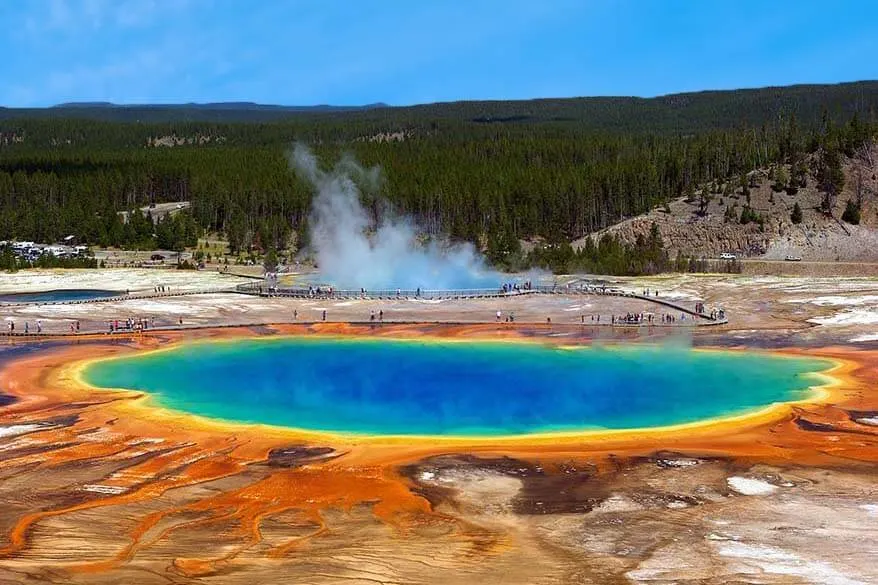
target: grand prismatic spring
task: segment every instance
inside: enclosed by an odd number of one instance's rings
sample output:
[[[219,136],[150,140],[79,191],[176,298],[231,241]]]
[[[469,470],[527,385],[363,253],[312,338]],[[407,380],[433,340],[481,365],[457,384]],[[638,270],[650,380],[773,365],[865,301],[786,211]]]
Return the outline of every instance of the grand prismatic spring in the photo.
[[[381,435],[432,435],[497,436],[571,431],[668,426],[746,412],[778,402],[803,400],[813,393],[811,387],[823,382],[813,373],[831,367],[828,361],[736,352],[707,352],[664,346],[566,348],[530,343],[465,342],[294,337],[281,339],[202,343],[125,358],[95,362],[83,372],[83,380],[96,386],[147,391],[158,405],[207,417],[319,431]]]
[[[320,323],[152,332],[131,337],[81,336],[71,342],[11,345],[1,352],[0,498],[6,503],[0,516],[0,571],[12,583],[47,582],[42,570],[51,566],[53,582],[69,583],[272,583],[281,581],[334,584],[393,580],[402,583],[604,583],[606,575],[639,575],[659,561],[666,576],[692,574],[692,562],[711,559],[700,575],[737,575],[753,561],[760,574],[790,576],[836,567],[868,578],[870,538],[858,520],[875,501],[869,462],[874,459],[871,352],[723,349],[707,333],[695,335],[695,349],[669,338],[641,339],[642,343],[599,342],[587,328],[532,324],[365,324]],[[764,541],[763,534],[786,540],[788,533],[765,530],[785,523],[808,528],[821,541]],[[862,578],[837,583],[868,583]]]

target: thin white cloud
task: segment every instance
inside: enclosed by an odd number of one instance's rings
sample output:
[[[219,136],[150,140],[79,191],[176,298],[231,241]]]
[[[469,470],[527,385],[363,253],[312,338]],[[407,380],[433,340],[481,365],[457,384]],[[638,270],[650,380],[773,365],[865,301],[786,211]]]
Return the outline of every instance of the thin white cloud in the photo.
[[[151,26],[163,18],[174,18],[196,6],[196,2],[188,0],[44,0],[40,3],[32,2],[30,10],[20,12],[23,21],[18,23],[29,35],[42,34],[48,32],[75,34],[105,29],[121,29]]]

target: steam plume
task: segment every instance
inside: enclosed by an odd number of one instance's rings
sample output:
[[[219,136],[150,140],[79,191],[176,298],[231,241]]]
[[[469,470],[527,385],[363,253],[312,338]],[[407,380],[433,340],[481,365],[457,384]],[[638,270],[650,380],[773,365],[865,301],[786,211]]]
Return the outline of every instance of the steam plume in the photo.
[[[504,277],[487,267],[483,259],[471,244],[452,244],[446,241],[432,240],[424,244],[417,241],[418,228],[409,218],[391,217],[375,223],[360,203],[360,192],[356,182],[377,189],[380,179],[380,168],[365,169],[349,157],[342,158],[331,172],[322,171],[315,156],[304,145],[296,144],[289,160],[297,171],[312,184],[316,191],[310,218],[312,251],[315,255],[322,277],[329,283],[341,288],[359,289],[405,288],[440,289],[498,287]]]

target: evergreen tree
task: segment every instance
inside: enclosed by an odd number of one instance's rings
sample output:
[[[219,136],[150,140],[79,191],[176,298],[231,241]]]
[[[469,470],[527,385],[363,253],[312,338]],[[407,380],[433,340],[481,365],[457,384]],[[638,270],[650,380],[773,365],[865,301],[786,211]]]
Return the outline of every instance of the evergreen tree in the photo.
[[[263,264],[265,272],[275,272],[278,266],[277,253],[274,247],[269,247],[265,255]]]
[[[861,218],[861,210],[859,205],[852,200],[848,200],[842,216],[842,220],[853,225],[859,225]]]

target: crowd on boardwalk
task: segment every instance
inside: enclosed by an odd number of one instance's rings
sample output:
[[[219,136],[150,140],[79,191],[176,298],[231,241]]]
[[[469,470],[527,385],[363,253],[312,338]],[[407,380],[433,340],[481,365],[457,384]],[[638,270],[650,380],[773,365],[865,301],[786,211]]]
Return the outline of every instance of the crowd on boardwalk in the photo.
[[[708,312],[705,304],[701,301],[695,302],[693,311],[679,303],[660,298],[658,290],[645,288],[636,293],[608,287],[604,284],[597,284],[581,282],[539,287],[535,290],[532,282],[528,280],[521,282],[509,282],[501,284],[495,296],[505,296],[531,292],[566,294],[608,294],[623,298],[631,297],[654,302],[672,310],[663,312],[629,311],[606,315],[583,313],[579,314],[579,325],[612,326],[695,325],[700,319],[723,323],[726,317],[724,310],[715,308]],[[156,327],[156,316],[143,317],[128,317],[124,319],[96,319],[105,323],[104,333],[126,333],[147,331]],[[365,300],[401,300],[421,297],[422,292],[420,288],[413,290],[378,291],[380,296],[371,294],[364,288],[360,288],[357,296]],[[25,320],[22,328],[17,329],[15,320],[6,318],[8,335],[39,335],[44,333],[43,321],[39,319],[32,323]],[[333,287],[308,285],[307,298],[333,298],[338,292]],[[513,323],[517,322],[515,312],[499,309],[491,314],[497,323]],[[65,331],[55,320],[51,333],[56,334],[64,332],[73,335],[80,334],[80,321],[66,321],[69,330]],[[385,308],[369,308],[369,323],[385,323]],[[183,320],[181,316],[170,321],[165,317],[159,316],[161,328],[183,326]],[[172,294],[171,287],[164,285],[155,285],[152,292],[158,295]],[[317,319],[306,320],[328,321],[327,309],[320,308]],[[294,323],[299,321],[299,308],[293,308],[292,315]],[[100,333],[101,329],[92,323],[89,333]],[[545,315],[545,323],[552,324],[552,315]],[[571,325],[569,317],[562,320],[561,324]],[[486,316],[475,321],[490,321],[491,317]],[[525,320],[533,322],[533,315],[529,315]],[[351,316],[345,313],[344,320],[351,320]],[[126,290],[124,295],[130,298],[130,291]],[[353,291],[341,291],[347,296]],[[428,295],[438,291],[428,291]]]
[[[125,319],[114,319],[105,321],[106,325],[105,331],[109,333],[130,332],[141,332],[155,327],[155,317],[144,317],[136,318],[130,317]],[[16,321],[8,318],[6,328],[8,334],[13,335],[19,334],[30,335],[39,335],[43,334],[43,323],[41,319],[34,320],[34,327],[31,327],[31,322],[26,320],[23,324],[23,328],[16,330]],[[80,334],[81,330],[81,323],[78,319],[67,322],[66,328],[66,332],[72,335]],[[179,327],[183,325],[183,320],[181,316],[176,323]],[[56,327],[55,334],[61,333]]]
[[[609,325],[651,325],[660,323],[663,325],[668,325],[677,323],[678,319],[676,315],[668,313],[663,313],[659,316],[653,313],[641,312],[629,312],[623,315],[611,315]],[[601,315],[593,314],[589,316],[589,323],[593,325],[601,325]],[[685,322],[687,317],[686,313],[681,313],[679,319],[681,322]],[[580,315],[581,324],[586,324],[586,314]],[[605,318],[603,324],[607,323]]]

